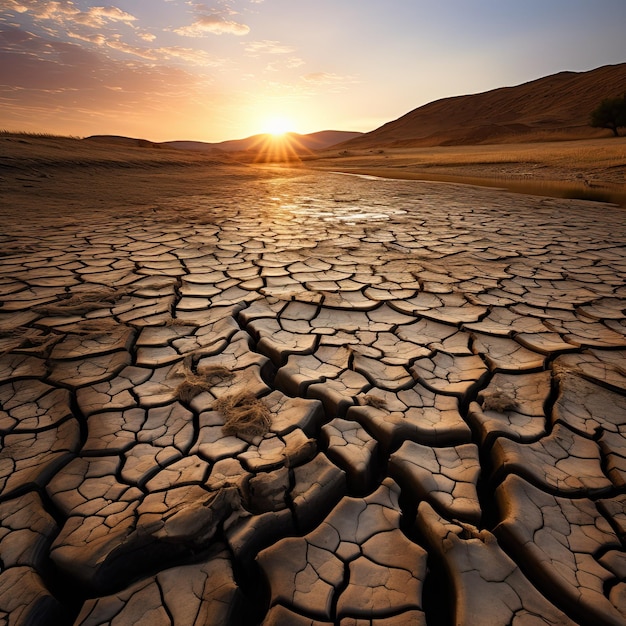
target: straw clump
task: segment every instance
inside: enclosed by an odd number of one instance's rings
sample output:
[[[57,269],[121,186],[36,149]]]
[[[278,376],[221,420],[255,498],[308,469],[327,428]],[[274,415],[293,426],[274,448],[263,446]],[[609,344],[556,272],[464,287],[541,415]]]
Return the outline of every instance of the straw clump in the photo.
[[[225,380],[232,378],[234,374],[231,370],[226,367],[219,365],[208,365],[197,368],[197,372],[193,372],[187,358],[183,364],[182,380],[177,387],[175,391],[175,398],[181,402],[188,403],[201,393],[209,390],[214,386]]]
[[[61,335],[55,334],[44,334],[40,330],[23,327],[18,327],[10,330],[0,330],[0,357],[8,354],[15,350],[18,350],[41,356],[46,355],[51,347],[61,338]]]
[[[92,311],[110,307],[118,300],[127,293],[126,290],[113,289],[104,288],[86,290],[75,293],[68,298],[59,301],[55,303],[39,306],[34,309],[39,313],[51,316],[81,315]]]
[[[222,429],[225,435],[237,435],[252,437],[265,435],[271,427],[271,412],[264,402],[249,392],[242,391],[237,393],[227,395],[220,398],[213,404],[213,409],[222,413],[226,419]]]

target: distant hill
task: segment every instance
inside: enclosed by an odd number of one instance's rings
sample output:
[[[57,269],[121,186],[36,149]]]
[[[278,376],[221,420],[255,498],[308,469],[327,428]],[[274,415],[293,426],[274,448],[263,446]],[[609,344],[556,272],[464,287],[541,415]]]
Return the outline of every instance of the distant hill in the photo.
[[[194,141],[171,141],[161,144],[169,147],[186,150],[205,151],[237,152],[248,151],[258,151],[272,141],[272,136],[268,134],[259,134],[244,139],[232,140],[216,143],[210,143]],[[309,134],[285,133],[295,151],[303,153],[314,150],[322,150],[355,138],[359,137],[364,133],[356,132],[327,130]]]
[[[441,99],[420,107],[368,133],[340,145],[341,149],[361,149],[365,148],[434,146],[570,139],[604,136],[605,131],[588,126],[590,114],[604,98],[623,95],[626,91],[626,63],[616,65],[605,66],[586,72],[562,72],[517,86],[501,88],[481,93]]]
[[[84,138],[85,140],[94,142],[117,145],[127,147],[158,148],[161,146],[159,144],[147,140],[114,135],[95,135]]]
[[[0,169],[8,164],[12,169],[35,172],[38,167],[71,168],[108,168],[112,169],[141,168],[148,169],[187,166],[227,166],[240,165],[230,155],[222,153],[198,153],[176,150],[142,139],[109,135],[101,135],[82,138],[55,135],[43,133],[5,132],[0,134]]]

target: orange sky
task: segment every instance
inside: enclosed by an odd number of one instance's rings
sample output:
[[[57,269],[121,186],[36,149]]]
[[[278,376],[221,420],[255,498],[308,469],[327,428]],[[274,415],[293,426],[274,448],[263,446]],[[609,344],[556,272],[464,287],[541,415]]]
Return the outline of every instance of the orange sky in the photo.
[[[204,3],[184,0],[112,0],[113,4],[76,0],[0,0],[0,128],[86,136],[93,134],[117,134],[155,140],[192,139],[213,142],[246,137],[281,125],[302,133],[328,129],[369,131],[423,104],[439,98],[517,84],[563,70],[585,71],[602,65],[626,61],[626,2],[622,0],[527,0],[521,4],[496,0],[413,0],[216,0]]]

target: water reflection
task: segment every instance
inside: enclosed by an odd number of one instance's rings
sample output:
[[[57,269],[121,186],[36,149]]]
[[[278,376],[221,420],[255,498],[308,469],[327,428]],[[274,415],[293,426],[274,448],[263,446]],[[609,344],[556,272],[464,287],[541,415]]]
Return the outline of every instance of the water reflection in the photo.
[[[531,180],[524,180],[522,181],[507,181],[506,184],[498,185],[515,192],[536,195],[543,195],[567,199],[586,200],[600,202],[617,204],[626,208],[626,191],[620,190],[613,190],[605,188],[596,188],[580,183],[554,182]]]
[[[332,173],[359,177],[364,179],[395,180],[414,180],[463,184],[496,188],[523,194],[545,196],[567,199],[585,200],[616,204],[626,208],[626,189],[618,187],[597,187],[585,183],[548,181],[533,179],[514,180],[508,179],[474,177],[431,173],[425,174],[416,172],[404,173],[401,177],[391,178],[384,175],[376,176],[372,174],[368,174],[345,172],[334,172]]]

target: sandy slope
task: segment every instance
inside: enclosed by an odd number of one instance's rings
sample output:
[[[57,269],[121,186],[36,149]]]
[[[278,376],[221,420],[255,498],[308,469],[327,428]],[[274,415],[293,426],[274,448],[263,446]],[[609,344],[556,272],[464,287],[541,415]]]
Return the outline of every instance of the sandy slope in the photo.
[[[422,106],[360,137],[342,144],[349,149],[391,147],[408,147],[454,145],[590,138],[604,135],[605,131],[589,128],[589,115],[604,98],[622,96],[626,90],[626,63],[601,67],[587,72],[562,72],[513,87],[505,87],[482,93],[441,99]]]

